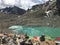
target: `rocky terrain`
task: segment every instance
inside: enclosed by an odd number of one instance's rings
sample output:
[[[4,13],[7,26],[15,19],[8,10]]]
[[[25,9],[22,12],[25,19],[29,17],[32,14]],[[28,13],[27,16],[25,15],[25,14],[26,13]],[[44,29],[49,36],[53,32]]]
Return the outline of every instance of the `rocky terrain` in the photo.
[[[52,27],[56,27],[60,28],[60,18],[58,10],[56,7],[56,1],[52,2],[48,2],[50,1],[46,2],[46,3],[33,6],[32,9],[28,9],[26,12],[21,15],[22,14],[16,14],[6,13],[0,12],[0,30],[8,30],[8,26],[9,27],[13,25],[17,25],[28,26],[45,26]],[[49,10],[53,11],[48,14],[50,15],[46,15],[46,13],[45,12],[49,11]],[[15,9],[14,8],[14,10],[15,10]]]

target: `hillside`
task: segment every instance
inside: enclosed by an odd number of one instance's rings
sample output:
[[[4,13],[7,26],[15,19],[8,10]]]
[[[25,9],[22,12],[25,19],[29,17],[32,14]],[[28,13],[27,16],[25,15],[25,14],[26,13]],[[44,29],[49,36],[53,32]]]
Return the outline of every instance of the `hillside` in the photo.
[[[46,3],[33,6],[31,10],[30,8],[26,13],[22,15],[12,14],[0,13],[0,30],[7,30],[8,28],[9,27],[13,25],[17,25],[28,26],[45,26],[52,27],[56,27],[60,28],[60,16],[58,14],[56,6],[56,2],[53,2],[49,4],[46,4],[49,2],[46,2]],[[50,13],[48,14],[51,16],[48,17],[45,12],[45,11],[49,11],[50,9],[53,13],[54,14]]]

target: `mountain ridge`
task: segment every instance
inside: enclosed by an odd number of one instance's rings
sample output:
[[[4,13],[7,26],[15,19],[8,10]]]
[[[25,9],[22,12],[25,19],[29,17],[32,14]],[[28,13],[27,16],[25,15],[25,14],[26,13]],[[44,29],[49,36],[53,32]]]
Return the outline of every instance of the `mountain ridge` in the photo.
[[[48,2],[40,5],[40,4],[35,7],[34,7],[34,9],[29,9],[26,11],[27,12],[21,15],[15,15],[15,14],[4,14],[2,13],[0,14],[0,16],[2,16],[3,17],[4,16],[5,18],[3,20],[0,20],[0,28],[1,30],[8,29],[8,27],[12,26],[12,25],[22,25],[22,26],[29,26],[29,27],[32,27],[32,26],[45,26],[45,27],[53,27],[55,28],[57,27],[60,28],[60,16],[58,15],[58,12],[56,7],[56,2],[53,2],[51,5],[48,4],[46,4],[50,2]],[[53,11],[49,13],[49,16],[46,15],[45,11],[49,12],[48,11]],[[10,18],[6,18],[7,16],[8,15],[8,17],[10,17]],[[48,8],[46,9],[46,7]],[[12,15],[12,18],[11,15]],[[33,7],[32,7],[33,8]],[[1,18],[1,17],[0,18]]]
[[[25,13],[26,11],[25,10],[20,8],[16,6],[12,6],[14,7],[8,7],[1,9],[0,8],[0,12],[12,14],[20,14],[21,15]]]

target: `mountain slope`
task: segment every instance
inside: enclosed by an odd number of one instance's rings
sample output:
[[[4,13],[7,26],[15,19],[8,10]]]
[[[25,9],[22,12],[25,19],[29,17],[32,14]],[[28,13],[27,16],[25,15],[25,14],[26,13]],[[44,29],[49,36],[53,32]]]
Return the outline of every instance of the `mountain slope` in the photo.
[[[28,10],[27,13],[23,14],[25,15],[34,16],[32,17],[37,17],[37,18],[39,17],[43,17],[47,16],[45,12],[47,12],[51,10],[53,14],[53,15],[50,13],[52,17],[53,16],[56,15],[57,12],[56,9],[57,11],[56,6],[56,2],[49,2],[51,3],[47,2],[46,3],[33,6],[32,9]]]
[[[4,13],[15,14],[20,14],[21,15],[25,13],[26,11],[25,10],[15,6],[13,7],[7,7],[3,9],[0,9],[0,11]]]
[[[59,27],[60,29],[60,17],[56,11],[57,10],[56,6],[56,2],[50,3],[52,5],[47,4],[48,2],[44,4],[42,4],[36,5],[33,9],[33,6],[31,10],[30,8],[25,14],[21,15],[10,14],[0,13],[0,19],[1,17],[0,22],[0,28],[1,30],[5,30],[6,29],[7,31],[8,27],[9,27],[13,25],[17,25],[30,26],[41,26],[54,27]],[[53,13],[53,15],[50,13],[52,16],[47,17],[46,13],[45,12],[45,11],[49,11],[50,9]],[[55,15],[55,13],[56,13],[56,14]]]

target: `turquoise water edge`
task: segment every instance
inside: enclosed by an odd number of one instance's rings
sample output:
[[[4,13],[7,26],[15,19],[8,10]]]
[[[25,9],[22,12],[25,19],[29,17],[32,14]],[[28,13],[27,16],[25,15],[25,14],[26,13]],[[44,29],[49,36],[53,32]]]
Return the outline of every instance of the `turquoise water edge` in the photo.
[[[55,37],[60,37],[60,28],[56,28],[48,27],[29,27],[21,26],[17,25],[19,26],[13,26],[9,27],[9,29],[16,33],[17,33],[21,32],[29,35],[30,36],[41,36],[42,34],[50,36],[54,38]]]

